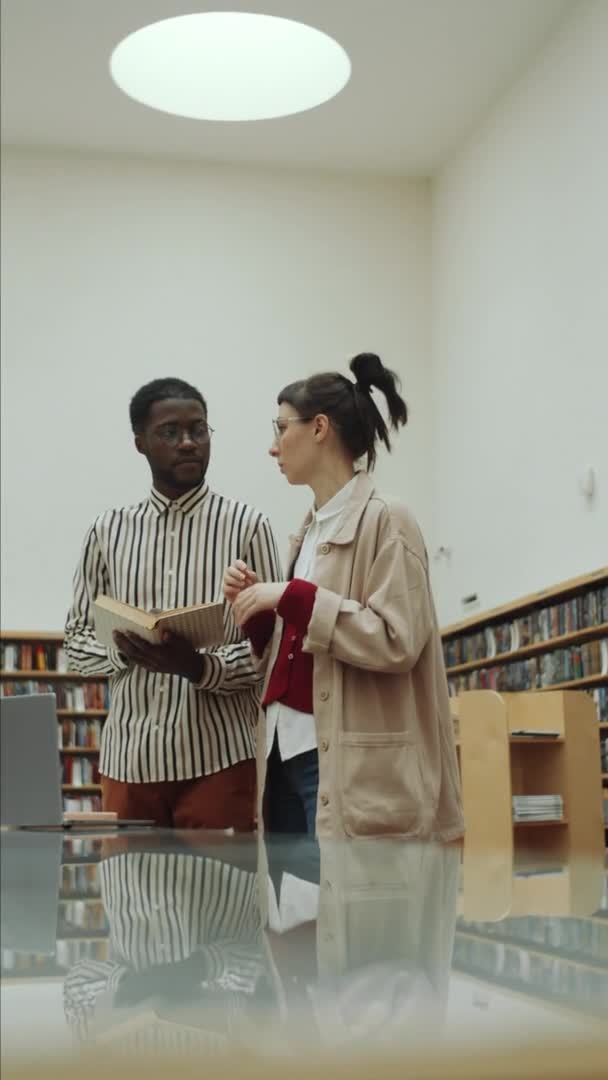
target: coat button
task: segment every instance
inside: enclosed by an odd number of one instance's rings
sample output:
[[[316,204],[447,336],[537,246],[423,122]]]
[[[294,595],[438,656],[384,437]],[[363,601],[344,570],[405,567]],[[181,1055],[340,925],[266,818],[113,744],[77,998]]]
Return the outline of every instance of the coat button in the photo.
[[[321,553],[325,555],[329,553],[331,549],[329,544],[325,543],[323,544],[322,544],[320,549]]]
[[[319,696],[321,701],[327,701],[329,698],[329,691],[325,689],[323,689],[322,691],[321,689]]]
[[[327,751],[329,748],[329,742],[327,739],[323,738],[320,742],[320,749],[323,751]]]
[[[327,806],[329,803],[329,795],[325,793],[321,793],[320,800],[323,806]]]
[[[288,660],[293,660],[294,656],[294,654],[293,653],[289,653],[288,656]]]

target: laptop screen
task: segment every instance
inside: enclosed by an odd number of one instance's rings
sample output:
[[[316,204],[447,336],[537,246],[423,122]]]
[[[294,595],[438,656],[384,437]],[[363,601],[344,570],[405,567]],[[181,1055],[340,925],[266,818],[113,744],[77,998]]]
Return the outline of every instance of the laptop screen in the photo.
[[[0,821],[2,825],[60,825],[62,821],[61,770],[59,753],[55,695],[51,694],[0,697]]]

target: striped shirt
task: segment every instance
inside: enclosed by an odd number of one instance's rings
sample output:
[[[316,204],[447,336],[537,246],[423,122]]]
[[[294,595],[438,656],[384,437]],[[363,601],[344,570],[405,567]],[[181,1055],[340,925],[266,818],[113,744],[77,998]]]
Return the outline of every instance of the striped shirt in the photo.
[[[80,960],[67,974],[64,986],[64,1008],[67,1019],[79,1040],[95,1038],[95,1014],[101,1004],[111,1005],[118,1030],[130,1010],[128,1001],[121,1007],[117,994],[130,976],[160,973],[154,984],[144,978],[136,985],[141,996],[153,998],[157,1006],[166,995],[169,1002],[172,987],[179,986],[179,964],[189,958],[200,958],[200,979],[186,979],[180,999],[188,1000],[188,986],[193,1002],[221,1005],[222,1031],[204,1031],[206,1017],[201,1014],[201,1032],[183,1031],[173,1008],[173,1024],[145,1023],[143,1028],[132,1033],[135,1045],[147,1052],[179,1048],[186,1052],[206,1046],[210,1036],[219,1040],[215,1050],[227,1048],[235,1034],[247,1002],[266,973],[256,873],[214,858],[176,852],[128,851],[101,861],[98,869],[102,900],[109,925],[110,961]],[[200,999],[200,989],[206,990],[207,998]]]
[[[104,647],[95,638],[92,603],[100,592],[147,610],[160,610],[222,600],[223,570],[237,559],[243,559],[262,581],[281,580],[281,570],[275,541],[267,519],[254,508],[213,493],[205,483],[173,501],[152,488],[151,496],[136,506],[110,510],[99,516],[88,532],[74,580],[74,600],[66,622],[65,645],[71,668],[84,675],[110,675],[110,709],[101,738],[100,773],[113,779],[135,783],[181,780],[207,775],[254,757],[260,677],[253,667],[249,645],[236,626],[230,605],[224,606],[224,644],[203,652],[205,664],[201,682],[194,684],[180,676],[149,672],[128,662],[117,650]]]

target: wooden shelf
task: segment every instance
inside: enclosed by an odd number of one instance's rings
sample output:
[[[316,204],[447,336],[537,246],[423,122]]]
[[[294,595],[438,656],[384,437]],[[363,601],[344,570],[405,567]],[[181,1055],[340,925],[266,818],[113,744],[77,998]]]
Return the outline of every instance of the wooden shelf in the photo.
[[[62,859],[62,865],[77,866],[81,866],[99,864],[101,856],[97,853],[96,853],[91,855],[82,855],[64,856]],[[91,834],[90,839],[99,839],[96,837]]]
[[[572,689],[576,688],[581,689],[585,689],[600,685],[604,683],[608,684],[608,673],[606,674],[600,674],[592,675],[569,681],[556,684],[553,684],[542,687],[533,688],[533,692],[541,692],[553,690]]]
[[[517,600],[486,611],[449,625],[441,630],[441,638],[449,638],[476,626],[484,626],[489,623],[495,623],[514,612],[524,614],[534,608],[542,606],[550,606],[550,600],[567,600],[570,595],[592,586],[599,586],[608,582],[608,567],[604,566],[595,571],[575,578],[569,579],[559,584],[522,597]]]
[[[564,827],[569,825],[569,822],[567,818],[563,818],[558,820],[544,820],[522,821],[513,821],[513,828],[527,828],[550,827]]]
[[[70,785],[62,784],[62,791],[65,792],[84,794],[101,792],[101,784],[81,785]]]
[[[523,744],[532,745],[547,744],[558,745],[563,744],[565,740],[563,736],[552,737],[548,736],[510,736],[509,739],[510,744]]]
[[[68,680],[73,682],[88,681],[102,681],[107,680],[108,676],[97,674],[84,675],[73,672],[58,672],[51,670],[30,670],[8,671],[2,669],[0,672],[0,678],[8,680],[16,679],[14,680],[25,679],[34,681],[53,681]]]
[[[42,631],[12,631],[2,630],[0,633],[0,641],[5,641],[10,643],[27,642],[49,642],[62,643],[64,640],[64,632]]]
[[[108,709],[85,709],[81,710],[73,709],[57,709],[56,714],[58,718],[96,718],[103,717],[108,715]]]
[[[470,661],[447,668],[446,672],[449,677],[486,667],[491,668],[537,655],[551,652],[557,649],[599,638],[608,635],[608,623],[602,623],[595,626],[585,628],[541,642],[537,642],[508,652],[498,654],[493,657],[487,657]]]
[[[608,730],[608,722],[600,722],[598,726],[600,731],[601,730]]]
[[[89,747],[91,748],[73,746],[59,747],[61,753],[68,753],[74,755],[91,755],[89,754],[97,755],[101,752],[99,747]]]

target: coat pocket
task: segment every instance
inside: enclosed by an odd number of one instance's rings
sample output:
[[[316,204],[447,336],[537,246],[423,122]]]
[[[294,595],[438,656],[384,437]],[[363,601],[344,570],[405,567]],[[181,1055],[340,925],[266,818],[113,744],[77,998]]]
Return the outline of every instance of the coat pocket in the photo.
[[[341,732],[340,739],[341,774],[343,824],[345,833],[351,837],[374,836],[417,836],[424,820],[423,789],[418,752],[414,737],[408,733],[360,732]]]

